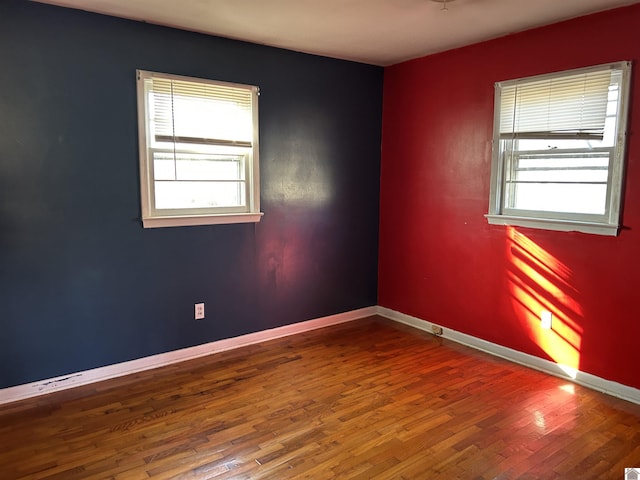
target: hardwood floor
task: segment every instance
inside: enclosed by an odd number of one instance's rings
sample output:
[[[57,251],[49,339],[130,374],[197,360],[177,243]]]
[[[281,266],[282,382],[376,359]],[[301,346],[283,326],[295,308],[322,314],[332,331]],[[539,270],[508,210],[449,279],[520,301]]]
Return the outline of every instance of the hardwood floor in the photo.
[[[377,317],[371,318],[324,329],[46,396],[0,406],[0,479],[12,479],[291,479],[624,479],[624,467],[640,467],[640,407]]]

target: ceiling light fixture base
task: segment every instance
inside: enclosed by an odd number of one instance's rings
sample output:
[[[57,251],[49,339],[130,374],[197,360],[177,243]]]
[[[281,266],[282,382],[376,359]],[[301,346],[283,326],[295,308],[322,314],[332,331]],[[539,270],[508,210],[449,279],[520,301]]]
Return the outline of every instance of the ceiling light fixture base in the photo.
[[[430,0],[433,2],[442,4],[442,6],[441,10],[448,10],[447,5],[449,3],[454,1],[456,0]]]

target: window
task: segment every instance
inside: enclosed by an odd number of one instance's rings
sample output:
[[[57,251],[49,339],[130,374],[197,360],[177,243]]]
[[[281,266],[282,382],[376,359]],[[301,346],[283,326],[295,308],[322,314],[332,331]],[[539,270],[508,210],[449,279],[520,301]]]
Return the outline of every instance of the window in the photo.
[[[184,77],[137,70],[142,219],[144,228],[172,226],[251,222],[258,222],[262,214],[259,210],[258,127],[257,87]]]
[[[495,84],[495,112],[490,202],[487,218],[490,224],[523,226],[555,230],[614,235],[618,233],[623,173],[628,91],[631,65],[628,61],[497,83]]]

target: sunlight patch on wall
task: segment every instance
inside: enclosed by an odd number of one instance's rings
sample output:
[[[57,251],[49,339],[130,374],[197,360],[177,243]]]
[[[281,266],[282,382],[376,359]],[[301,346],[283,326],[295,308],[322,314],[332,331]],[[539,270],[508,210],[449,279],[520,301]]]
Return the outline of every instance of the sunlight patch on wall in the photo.
[[[580,324],[584,314],[577,298],[578,293],[571,283],[572,273],[570,269],[551,254],[513,227],[509,227],[506,253],[509,265],[507,273],[513,309],[531,339],[554,361],[569,375],[575,378],[580,361],[580,353],[583,330]],[[544,311],[551,312],[552,321],[550,330],[542,327],[541,320]]]

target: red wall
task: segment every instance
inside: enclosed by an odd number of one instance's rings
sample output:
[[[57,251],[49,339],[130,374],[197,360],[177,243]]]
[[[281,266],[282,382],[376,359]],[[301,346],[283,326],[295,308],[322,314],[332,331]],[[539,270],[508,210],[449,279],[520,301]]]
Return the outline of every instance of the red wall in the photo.
[[[626,7],[387,67],[384,82],[379,279],[379,304],[510,348],[569,365],[603,378],[640,388],[640,241],[640,66],[640,4]],[[615,237],[487,225],[484,215],[488,209],[493,113],[493,84],[497,81],[620,60],[634,61],[625,183],[623,230]],[[539,326],[539,313],[544,308],[554,312],[554,330],[542,330]]]

